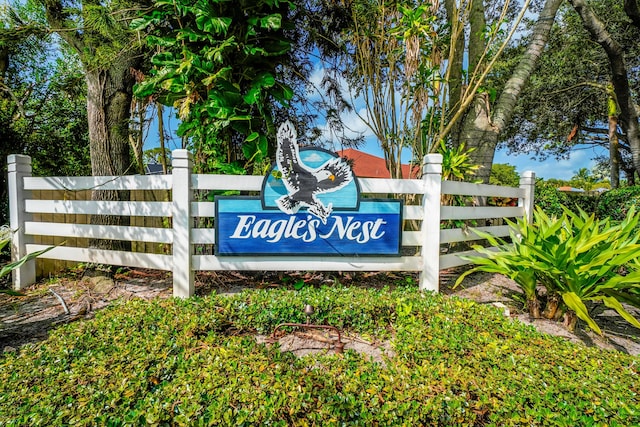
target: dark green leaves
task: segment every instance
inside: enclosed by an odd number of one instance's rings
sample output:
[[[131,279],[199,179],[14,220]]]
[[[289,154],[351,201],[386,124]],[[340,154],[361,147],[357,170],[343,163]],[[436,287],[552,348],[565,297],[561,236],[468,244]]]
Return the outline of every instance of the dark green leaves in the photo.
[[[229,28],[231,24],[231,18],[225,17],[213,17],[203,14],[196,17],[196,22],[197,28],[205,32],[210,33],[217,34],[226,35]]]
[[[452,426],[495,425],[500,426],[547,425],[570,426],[595,425],[640,425],[640,399],[637,392],[637,357],[580,346],[539,334],[529,327],[504,317],[498,310],[460,298],[427,294],[406,286],[397,290],[334,286],[316,288],[301,281],[292,285],[300,290],[275,289],[247,291],[232,297],[212,295],[203,298],[123,301],[97,313],[93,320],[71,323],[51,332],[51,337],[38,345],[0,355],[0,412],[4,426],[176,425],[260,426],[264,425],[355,426],[441,425]],[[311,322],[337,326],[356,343],[373,342],[382,349],[391,348],[379,362],[348,348],[344,354],[310,354],[299,358],[275,346],[257,343],[256,332],[267,335],[281,322],[305,322],[304,304],[316,307]]]
[[[195,164],[198,170],[216,172],[229,169],[221,166],[230,159],[243,159],[245,169],[250,171],[259,163],[265,162],[273,126],[272,112],[275,103],[286,106],[293,95],[292,90],[278,80],[277,71],[279,65],[291,48],[291,42],[281,30],[287,19],[285,6],[294,7],[291,1],[255,0],[240,4],[230,1],[179,0],[156,2],[156,9],[133,24],[136,29],[153,29],[146,42],[161,49],[152,59],[154,69],[144,82],[138,84],[135,89],[136,96],[156,95],[161,102],[170,102],[179,112],[181,122],[180,135],[189,139],[198,159],[206,159],[206,163]],[[233,141],[244,141],[241,147]]]

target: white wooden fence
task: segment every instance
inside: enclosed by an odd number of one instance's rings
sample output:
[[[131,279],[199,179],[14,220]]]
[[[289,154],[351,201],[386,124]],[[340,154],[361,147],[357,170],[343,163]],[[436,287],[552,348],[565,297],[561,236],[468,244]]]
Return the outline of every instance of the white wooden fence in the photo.
[[[362,194],[381,194],[414,195],[419,205],[404,204],[404,223],[420,224],[418,232],[406,226],[402,236],[403,255],[395,257],[322,257],[314,256],[258,257],[223,257],[195,253],[194,247],[216,243],[213,227],[196,228],[194,218],[214,218],[215,212],[214,202],[193,200],[196,190],[234,190],[260,192],[263,176],[193,175],[191,155],[185,150],[177,150],[173,152],[172,176],[31,177],[30,157],[12,154],[8,158],[11,227],[14,231],[12,250],[14,259],[45,248],[46,244],[34,243],[41,236],[59,236],[73,240],[79,238],[120,240],[134,242],[151,242],[171,246],[171,254],[106,250],[73,246],[68,243],[46,252],[42,257],[51,259],[165,270],[173,271],[173,294],[181,298],[194,295],[194,272],[199,270],[360,271],[407,271],[420,272],[420,289],[438,291],[439,270],[466,264],[459,257],[463,252],[441,254],[441,245],[474,240],[478,237],[462,228],[441,229],[442,220],[472,220],[479,221],[526,216],[530,219],[533,206],[534,173],[524,172],[520,188],[467,183],[441,180],[442,158],[438,153],[425,156],[422,179],[358,179]],[[171,201],[133,201],[44,200],[32,197],[35,192],[58,191],[74,192],[88,189],[105,190],[170,190]],[[137,217],[161,217],[169,227],[106,226],[81,223],[55,222],[56,214],[66,214],[60,218],[105,214]],[[518,207],[441,206],[441,195],[514,198],[519,200]],[[19,290],[35,281],[35,264],[32,260],[13,273],[14,287]],[[492,226],[477,227],[498,236],[508,236],[508,226]],[[53,221],[40,220],[50,213]]]

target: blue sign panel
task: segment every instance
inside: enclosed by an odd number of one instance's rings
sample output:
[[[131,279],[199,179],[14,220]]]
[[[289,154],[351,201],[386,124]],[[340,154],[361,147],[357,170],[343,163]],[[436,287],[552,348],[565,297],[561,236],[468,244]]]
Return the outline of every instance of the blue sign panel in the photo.
[[[343,256],[350,255],[399,255],[400,247],[402,202],[398,200],[362,200],[358,211],[333,211],[325,222],[304,210],[295,214],[286,214],[278,210],[263,210],[260,198],[219,197],[216,200],[216,255],[281,255],[285,254],[298,255],[302,254]]]
[[[278,130],[277,137],[276,163],[264,179],[260,197],[216,197],[216,255],[335,255],[385,255],[396,256],[400,253],[402,229],[402,203],[398,200],[361,200],[359,186],[347,161],[328,151],[316,148],[299,149],[295,130],[289,122],[285,122]]]

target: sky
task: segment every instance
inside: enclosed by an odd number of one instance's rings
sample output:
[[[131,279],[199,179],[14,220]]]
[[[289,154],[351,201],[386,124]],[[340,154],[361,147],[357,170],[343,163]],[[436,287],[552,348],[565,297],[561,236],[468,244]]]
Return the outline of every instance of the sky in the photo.
[[[530,155],[520,155],[508,154],[506,150],[498,150],[494,158],[494,163],[507,163],[516,166],[516,170],[521,176],[523,171],[532,171],[536,173],[536,177],[547,179],[553,178],[565,180],[569,180],[576,174],[579,169],[584,168],[591,170],[596,166],[596,162],[592,159],[600,155],[609,154],[601,147],[584,146],[572,151],[569,159],[557,160],[553,157],[543,161],[532,160]]]

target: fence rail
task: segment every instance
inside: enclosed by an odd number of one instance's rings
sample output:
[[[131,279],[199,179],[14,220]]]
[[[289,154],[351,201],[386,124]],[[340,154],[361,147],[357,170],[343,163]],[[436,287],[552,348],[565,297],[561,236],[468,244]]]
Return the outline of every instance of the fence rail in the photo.
[[[460,255],[472,253],[466,250],[441,253],[444,244],[449,247],[479,239],[464,226],[457,226],[460,221],[472,221],[482,230],[497,236],[507,236],[510,230],[504,225],[484,225],[483,221],[511,217],[532,217],[534,173],[524,172],[520,188],[447,181],[441,181],[441,155],[426,155],[422,179],[384,179],[358,178],[362,195],[388,194],[408,198],[403,208],[402,255],[393,257],[251,256],[223,257],[201,253],[201,248],[215,246],[215,232],[211,226],[215,218],[215,202],[195,200],[197,194],[210,191],[238,190],[248,192],[260,192],[264,177],[256,176],[201,175],[192,174],[192,158],[185,149],[173,152],[173,175],[153,176],[90,177],[32,177],[29,156],[9,155],[9,183],[11,227],[14,232],[12,246],[14,259],[66,240],[66,244],[55,248],[40,257],[51,262],[82,262],[168,270],[173,272],[174,296],[187,297],[194,294],[194,272],[201,270],[253,270],[404,271],[420,272],[420,289],[437,291],[439,270],[465,264]],[[518,206],[440,206],[443,196],[490,197],[518,199]],[[131,190],[132,201],[90,201],[91,190]],[[35,262],[30,262],[14,272],[14,287],[19,289],[34,282],[36,275]],[[103,239],[131,242],[131,252],[89,248],[89,239]],[[130,225],[91,225],[90,216],[103,214],[130,217]],[[441,225],[448,223],[450,227],[442,229]]]

